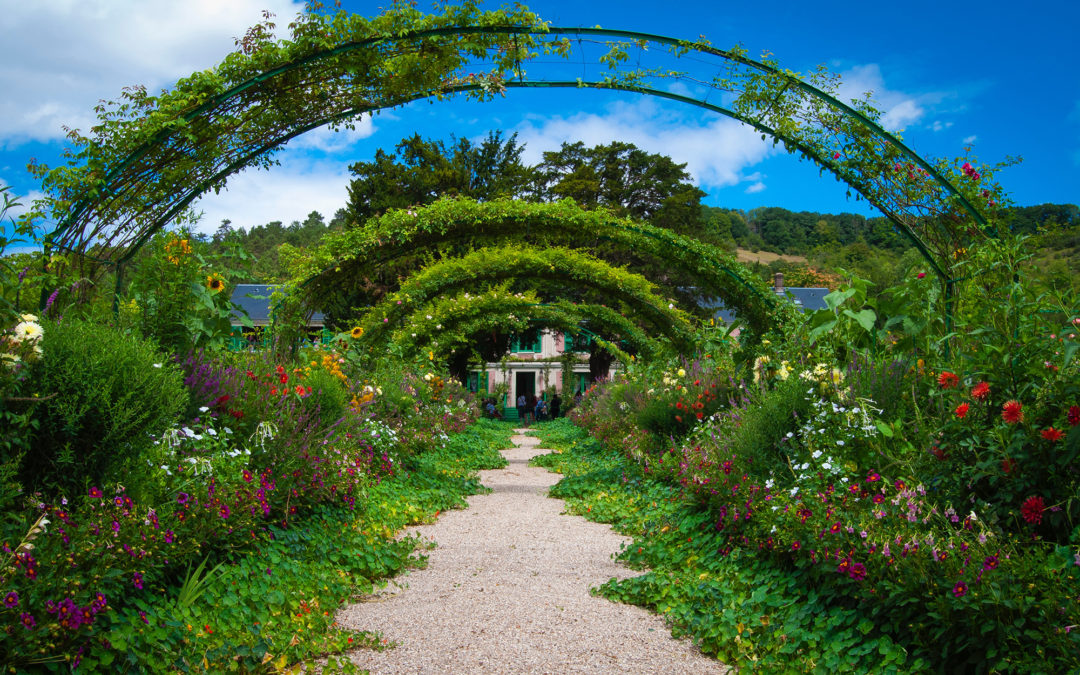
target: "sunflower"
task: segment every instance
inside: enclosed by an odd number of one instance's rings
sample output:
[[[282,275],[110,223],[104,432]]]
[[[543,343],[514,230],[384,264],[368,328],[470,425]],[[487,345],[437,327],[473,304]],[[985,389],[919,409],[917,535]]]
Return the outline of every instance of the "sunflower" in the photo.
[[[364,330],[361,326],[357,326],[352,329],[350,333],[352,339],[356,339],[360,338],[364,334]]]
[[[215,275],[211,275],[207,277],[207,288],[212,292],[217,293],[224,289],[224,281],[219,277]]]

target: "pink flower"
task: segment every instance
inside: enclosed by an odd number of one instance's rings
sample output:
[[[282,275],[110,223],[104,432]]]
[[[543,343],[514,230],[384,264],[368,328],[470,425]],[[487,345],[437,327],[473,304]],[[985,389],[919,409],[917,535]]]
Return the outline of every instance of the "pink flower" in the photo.
[[[927,273],[923,272],[919,272],[917,275],[917,279],[921,279],[925,277]]]
[[[834,159],[838,159],[841,157],[841,153],[837,151],[837,152],[834,153],[833,158]]]

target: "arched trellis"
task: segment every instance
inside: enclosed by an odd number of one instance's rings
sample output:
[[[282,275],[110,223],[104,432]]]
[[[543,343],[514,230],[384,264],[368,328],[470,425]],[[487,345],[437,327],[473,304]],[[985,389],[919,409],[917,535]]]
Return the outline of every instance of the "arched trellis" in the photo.
[[[881,115],[866,102],[848,105],[835,98],[836,78],[822,71],[804,79],[769,62],[749,59],[743,50],[718,50],[702,40],[694,42],[643,33],[595,28],[550,28],[524,8],[483,13],[470,1],[435,15],[423,15],[401,3],[371,21],[354,15],[304,15],[294,23],[291,40],[274,42],[266,30],[250,32],[241,49],[213,70],[193,75],[159,98],[133,90],[124,104],[110,108],[91,138],[74,138],[79,145],[68,168],[39,167],[46,196],[41,203],[60,223],[47,239],[46,249],[68,249],[85,255],[94,247],[119,266],[154,233],[181,215],[201,193],[224,186],[227,177],[248,166],[268,166],[274,149],[317,125],[348,123],[359,115],[430,97],[442,98],[456,93],[487,100],[511,87],[586,87],[635,91],[698,105],[746,123],[834,174],[878,208],[913,240],[937,274],[950,283],[951,255],[966,237],[977,236],[999,188],[979,181],[978,173],[924,160],[877,123]],[[598,62],[608,73],[593,77],[536,77],[539,53],[566,59],[585,46],[603,42]],[[705,92],[700,98],[672,95],[654,84],[680,79]],[[665,63],[640,65],[658,53],[686,70],[667,68]],[[729,106],[710,102],[708,96],[735,96]],[[625,69],[630,51],[637,53],[636,67]],[[478,66],[491,68],[477,76]]]
[[[614,340],[622,341],[631,352],[649,359],[662,351],[662,345],[613,308],[589,303],[576,304],[565,300],[542,303],[533,292],[513,293],[496,287],[478,294],[463,292],[451,297],[442,297],[416,310],[406,324],[384,337],[404,353],[414,353],[428,347],[438,353],[472,343],[470,338],[477,333],[493,330],[516,332],[539,326],[556,329],[573,334],[583,333],[582,323],[589,322],[588,334],[597,338],[599,330],[607,339],[606,347],[618,360],[627,361],[628,353],[612,344]]]
[[[695,277],[702,293],[721,295],[756,331],[763,332],[775,321],[781,308],[774,294],[729,253],[669,230],[619,217],[604,209],[586,210],[570,200],[551,203],[533,203],[504,199],[481,203],[467,198],[443,199],[422,208],[390,211],[358,227],[328,234],[318,248],[312,252],[302,276],[309,276],[303,292],[317,303],[319,298],[339,291],[343,279],[364,277],[378,266],[415,251],[463,241],[476,245],[522,240],[549,245],[586,246],[596,240],[607,240],[635,253],[651,255]]]
[[[369,347],[383,343],[400,322],[434,299],[451,292],[475,289],[486,283],[497,283],[513,279],[564,281],[569,279],[588,284],[591,288],[631,307],[635,315],[648,322],[657,333],[665,336],[679,349],[691,349],[693,328],[686,314],[652,292],[651,283],[638,275],[616,268],[587,254],[563,248],[539,249],[519,246],[481,249],[457,258],[448,258],[428,266],[408,278],[397,291],[366,312],[360,325],[364,333],[355,343],[362,353]]]

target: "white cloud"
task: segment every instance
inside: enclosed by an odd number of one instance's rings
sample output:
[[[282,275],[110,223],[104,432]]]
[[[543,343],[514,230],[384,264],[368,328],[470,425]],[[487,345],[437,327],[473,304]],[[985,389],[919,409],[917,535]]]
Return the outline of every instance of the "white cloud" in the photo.
[[[758,193],[766,189],[765,183],[758,181],[746,188],[745,193],[748,194],[753,194]]]
[[[5,214],[4,224],[6,224],[8,219],[16,219],[28,210],[32,205],[34,201],[43,197],[44,195],[41,191],[33,190],[26,194],[17,194],[10,189],[7,193],[8,198],[16,200],[19,204],[8,209]],[[0,186],[9,186],[12,184],[0,176]]]
[[[516,128],[520,141],[527,145],[522,158],[528,163],[539,163],[544,151],[557,150],[562,142],[583,142],[587,147],[619,141],[630,143],[649,152],[667,155],[679,163],[685,163],[694,181],[705,189],[733,185],[749,179],[743,175],[744,170],[760,162],[774,152],[771,143],[761,140],[760,134],[750,127],[725,117],[701,120],[662,107],[654,101],[644,100],[633,103],[616,103],[608,106],[603,114],[579,113],[567,117],[555,116],[550,117],[532,116]]]
[[[885,85],[884,79],[877,64],[867,64],[860,66],[856,66],[840,73],[842,80],[837,92],[837,98],[843,101],[862,99],[866,92],[871,92],[874,106],[882,111],[881,125],[888,131],[898,131],[919,121],[927,113],[927,107],[940,101],[943,97],[940,93],[927,93],[915,95],[889,89]],[[950,121],[946,126],[952,126]]]
[[[939,120],[935,120],[930,127],[933,131],[937,132],[949,128],[953,126],[953,122],[943,122]]]
[[[63,126],[87,130],[94,122],[93,106],[102,99],[116,100],[125,86],[143,84],[154,92],[193,72],[212,67],[235,49],[234,38],[243,36],[249,26],[261,20],[261,9],[271,10],[280,33],[304,5],[296,0],[114,0],[25,0],[21,2],[5,2],[0,17],[0,91],[5,92],[0,103],[0,142],[15,144],[27,140],[50,141],[64,137]]]
[[[975,143],[977,139],[977,135],[972,135],[964,138],[961,142],[965,145],[970,145]]]
[[[267,171],[249,168],[231,178],[226,188],[216,195],[212,192],[206,193],[193,206],[196,212],[203,211],[203,217],[196,229],[212,234],[224,219],[229,219],[233,228],[248,228],[278,220],[287,225],[294,221],[303,222],[311,211],[319,211],[327,222],[347,203],[347,187],[352,177],[345,162],[316,161],[298,152],[285,150],[276,156],[281,164]]]
[[[313,149],[328,153],[338,153],[350,149],[359,141],[372,135],[376,129],[371,115],[366,114],[354,123],[355,129],[342,129],[335,131],[326,126],[308,132],[290,141],[287,146],[292,149]]]

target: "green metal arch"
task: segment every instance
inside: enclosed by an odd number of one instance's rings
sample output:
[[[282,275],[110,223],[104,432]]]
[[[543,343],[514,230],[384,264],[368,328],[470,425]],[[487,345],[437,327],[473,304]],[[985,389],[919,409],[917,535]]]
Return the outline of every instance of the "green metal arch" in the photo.
[[[697,277],[701,291],[724,297],[756,331],[763,332],[777,319],[778,298],[729,254],[668,230],[618,217],[603,209],[587,210],[568,200],[550,203],[533,203],[504,199],[480,202],[465,198],[447,198],[417,209],[392,211],[368,221],[365,226],[327,235],[313,257],[320,270],[311,272],[303,291],[316,299],[339,289],[343,278],[355,278],[366,274],[373,268],[408,253],[465,238],[475,242],[523,240],[579,248],[581,238],[595,236],[629,250],[654,256]],[[402,218],[410,222],[412,229],[397,226]]]
[[[426,267],[406,280],[399,291],[389,296],[365,314],[361,323],[363,334],[357,343],[361,350],[385,342],[404,318],[419,311],[429,302],[450,292],[476,289],[479,284],[526,279],[562,281],[568,278],[588,279],[592,287],[629,306],[659,334],[666,336],[678,349],[691,350],[693,328],[684,313],[666,305],[666,301],[652,293],[649,282],[640,276],[617,269],[596,258],[570,249],[517,247],[496,249],[482,249],[457,258],[449,258]]]
[[[721,50],[705,45],[647,33],[609,29],[547,27],[541,26],[452,26],[408,32],[392,36],[382,35],[317,51],[254,76],[209,99],[185,114],[177,125],[167,125],[95,180],[46,240],[46,248],[57,247],[84,253],[101,226],[94,226],[88,239],[81,238],[94,219],[94,206],[125,199],[138,203],[134,186],[123,182],[123,173],[159,150],[183,153],[185,137],[195,138],[190,151],[198,152],[196,122],[211,118],[214,110],[226,102],[270,84],[277,78],[349,53],[388,44],[403,44],[436,37],[474,35],[499,35],[530,38],[550,38],[561,35],[603,37],[660,44],[685,53],[691,51],[708,54],[784,80],[786,84],[826,104],[903,157],[920,166],[948,198],[956,200],[965,211],[981,225],[987,221],[944,175],[864,114],[794,75],[734,52]],[[198,196],[270,152],[289,139],[316,127],[423,98],[480,90],[480,86],[445,84],[439,88],[336,112],[300,124],[244,152],[234,149],[235,159],[207,175],[197,175],[173,192],[163,185],[174,201],[163,204],[164,198],[141,209],[142,224],[134,228],[137,234],[116,247],[118,261],[127,260],[146,238],[168,224]],[[843,175],[838,166],[784,131],[769,127],[762,120],[768,109],[756,119],[710,103],[637,84],[633,77],[624,83],[613,77],[600,81],[526,81],[519,69],[516,80],[502,83],[507,87],[586,87],[632,91],[687,103],[733,117],[788,145],[833,173],[876,206],[913,240],[941,277],[947,275],[903,217],[870,190],[870,186]]]
[[[386,338],[408,354],[426,348],[437,336],[458,328],[467,335],[488,330],[493,321],[498,325],[505,325],[509,316],[525,319],[523,323],[557,329],[576,334],[586,334],[610,344],[610,340],[582,326],[582,322],[589,322],[595,329],[611,335],[616,335],[625,342],[631,351],[646,358],[652,357],[661,351],[661,347],[626,318],[610,307],[591,304],[575,304],[565,301],[540,303],[529,297],[511,298],[503,296],[487,301],[488,293],[483,293],[463,312],[450,316],[440,315],[418,327],[415,323],[396,330]],[[628,360],[628,354],[621,349],[613,348],[612,354],[624,362]],[[436,309],[428,305],[414,312],[413,316]],[[439,341],[439,351],[445,351],[453,345]]]

